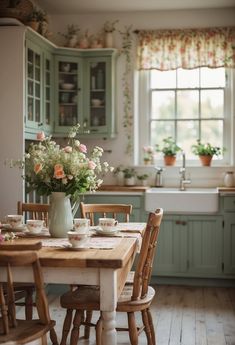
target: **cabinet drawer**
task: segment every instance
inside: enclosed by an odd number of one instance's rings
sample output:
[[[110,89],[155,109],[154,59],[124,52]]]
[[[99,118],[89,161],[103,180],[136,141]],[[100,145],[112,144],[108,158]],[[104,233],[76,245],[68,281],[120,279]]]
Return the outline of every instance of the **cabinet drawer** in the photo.
[[[235,212],[235,196],[227,196],[225,197],[224,198],[224,211],[233,212],[231,211]]]

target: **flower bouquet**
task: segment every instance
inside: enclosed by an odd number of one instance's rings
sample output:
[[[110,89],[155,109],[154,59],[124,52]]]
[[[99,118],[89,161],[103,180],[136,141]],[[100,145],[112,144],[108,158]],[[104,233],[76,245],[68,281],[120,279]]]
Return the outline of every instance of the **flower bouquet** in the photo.
[[[104,181],[100,178],[103,174],[114,169],[106,162],[101,163],[101,158],[104,150],[96,145],[88,156],[87,151],[87,147],[76,138],[76,135],[80,126],[78,124],[71,129],[68,135],[68,146],[61,147],[49,137],[45,137],[44,132],[37,133],[37,138],[39,142],[30,144],[28,151],[24,156],[22,160],[12,161],[12,166],[18,166],[24,170],[23,178],[25,179],[27,192],[34,190],[40,195],[44,195],[48,196],[55,193],[64,193],[64,195],[69,197],[74,205],[73,213],[75,214],[79,204],[79,195],[89,191],[95,191]]]

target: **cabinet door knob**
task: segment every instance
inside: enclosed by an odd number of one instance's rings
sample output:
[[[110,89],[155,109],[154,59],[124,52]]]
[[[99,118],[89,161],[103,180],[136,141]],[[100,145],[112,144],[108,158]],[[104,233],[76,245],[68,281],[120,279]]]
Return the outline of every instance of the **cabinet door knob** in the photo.
[[[41,123],[38,123],[38,127],[44,126],[43,125],[42,121]]]
[[[178,225],[181,224],[181,221],[177,220],[175,223]]]

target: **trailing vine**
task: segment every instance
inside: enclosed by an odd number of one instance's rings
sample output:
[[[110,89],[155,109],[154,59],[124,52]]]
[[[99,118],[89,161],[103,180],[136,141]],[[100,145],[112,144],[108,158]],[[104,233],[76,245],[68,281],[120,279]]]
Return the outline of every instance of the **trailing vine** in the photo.
[[[122,41],[122,47],[120,53],[124,55],[125,61],[125,67],[122,78],[123,92],[123,109],[124,113],[123,120],[123,126],[126,133],[127,139],[126,153],[131,155],[133,151],[133,118],[132,95],[132,63],[131,59],[132,41],[133,43],[132,36],[132,26],[127,26],[123,32],[119,31],[121,35]]]

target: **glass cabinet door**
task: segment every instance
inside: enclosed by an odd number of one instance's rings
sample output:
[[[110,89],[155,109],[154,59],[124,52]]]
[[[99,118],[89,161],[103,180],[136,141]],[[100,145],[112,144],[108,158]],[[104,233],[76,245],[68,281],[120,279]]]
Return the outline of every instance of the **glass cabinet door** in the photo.
[[[89,106],[88,105],[89,119],[89,127],[91,132],[98,132],[103,127],[107,126],[107,106],[106,101],[107,97],[106,96],[107,92],[106,91],[107,87],[106,82],[106,61],[97,61],[98,62],[90,61],[88,63],[89,83],[90,87],[89,98],[88,102]]]
[[[52,115],[53,113],[52,91],[52,89],[53,78],[52,73],[53,69],[52,56],[49,54],[44,54],[44,125],[45,129],[50,129],[53,123]]]
[[[34,48],[28,47],[27,49],[26,82],[26,96],[27,94],[26,103],[26,124],[30,127],[38,126],[38,124],[42,124],[42,111],[41,107],[42,93],[42,89],[41,85],[42,81],[42,59],[40,51],[38,51],[36,47]]]
[[[64,129],[75,125],[81,121],[81,114],[80,95],[80,84],[80,65],[77,59],[74,61],[65,57],[64,59],[57,59],[57,72],[56,72],[58,80],[57,81],[57,102],[58,106],[57,111],[57,121],[56,126],[59,131]]]

